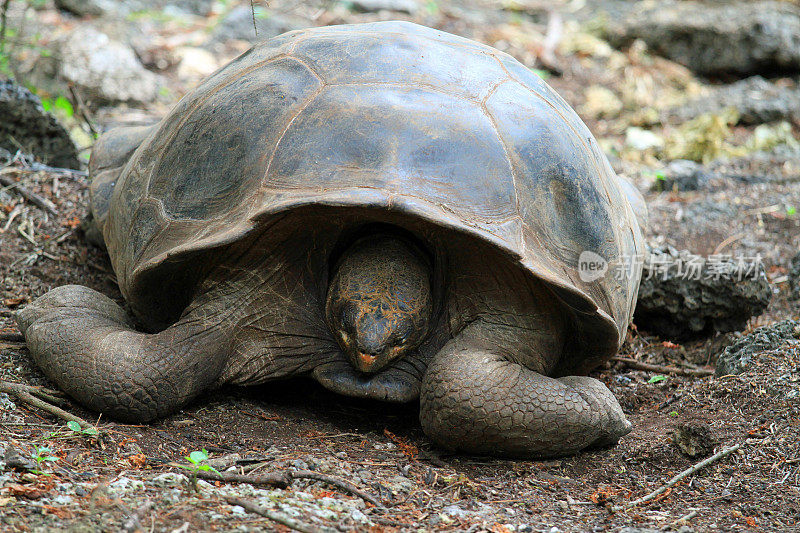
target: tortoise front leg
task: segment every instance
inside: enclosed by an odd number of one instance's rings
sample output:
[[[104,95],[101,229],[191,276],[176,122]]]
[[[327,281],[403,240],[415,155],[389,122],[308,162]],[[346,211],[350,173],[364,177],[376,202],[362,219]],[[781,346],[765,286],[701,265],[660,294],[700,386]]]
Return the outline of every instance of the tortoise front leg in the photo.
[[[53,289],[17,313],[16,320],[35,361],[45,374],[67,393],[88,408],[126,422],[144,422],[173,413],[210,386],[219,375],[226,358],[226,344],[219,329],[190,316],[157,334],[146,334],[135,331],[126,313],[109,298],[89,288],[71,285]]]
[[[569,455],[588,447],[612,444],[630,431],[630,427],[616,399],[605,385],[593,378],[572,376],[556,379],[547,377],[495,353],[481,333],[481,323],[474,323],[440,350],[429,367],[422,385],[420,419],[425,433],[435,442],[445,448],[473,453],[525,457],[548,457]]]

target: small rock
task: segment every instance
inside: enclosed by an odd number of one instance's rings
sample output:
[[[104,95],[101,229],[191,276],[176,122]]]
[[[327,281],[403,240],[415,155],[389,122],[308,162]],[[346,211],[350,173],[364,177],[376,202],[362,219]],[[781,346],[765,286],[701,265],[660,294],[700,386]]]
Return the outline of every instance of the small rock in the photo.
[[[16,409],[16,404],[11,400],[10,396],[6,393],[0,393],[0,410],[5,411],[12,411]]]
[[[156,99],[161,82],[157,76],[144,68],[131,47],[118,41],[113,40],[107,35],[89,26],[81,26],[55,42],[53,46],[55,54],[50,57],[42,57],[37,61],[32,73],[37,84],[48,87],[56,94],[69,94],[66,86],[54,85],[54,80],[65,85],[73,84],[83,95],[87,105],[97,105],[122,102],[135,103],[147,103]]]
[[[678,159],[670,162],[664,172],[663,179],[657,179],[654,183],[652,189],[660,191],[671,191],[675,190],[684,191],[692,191],[702,189],[705,184],[712,178],[712,174],[703,166],[693,161],[689,160]]]
[[[683,339],[742,329],[750,317],[760,315],[766,308],[772,295],[772,288],[767,279],[763,263],[742,257],[740,261],[733,258],[715,257],[704,258],[686,251],[679,251],[669,246],[651,249],[645,258],[634,321],[639,328],[670,338]]]
[[[643,40],[654,51],[705,75],[722,73],[749,74],[800,70],[800,9],[791,3],[772,1],[731,2],[666,1],[654,3],[642,2],[629,10],[627,16],[610,22],[606,35],[614,46],[626,46],[638,39]]]
[[[177,74],[180,78],[204,78],[214,72],[219,66],[215,56],[206,50],[201,48],[191,47],[182,47],[175,52],[180,61],[178,65]]]
[[[235,515],[245,515],[246,513],[245,509],[239,505],[235,505],[231,507],[231,513]]]
[[[52,502],[58,505],[67,505],[72,503],[74,499],[70,496],[66,495],[61,494],[63,495],[58,495],[53,498]]]
[[[460,519],[465,519],[469,517],[472,513],[463,509],[456,505],[450,505],[443,508],[442,512],[452,517]]]
[[[401,12],[411,14],[415,14],[419,9],[419,4],[414,0],[353,0],[351,3],[352,8],[357,11],[368,12],[388,11]]]
[[[800,122],[800,86],[789,87],[776,85],[760,76],[753,76],[729,85],[711,89],[711,94],[689,101],[666,112],[667,120],[687,121],[706,113],[720,114],[726,108],[735,108],[739,115],[739,123],[753,125],[782,120]]]
[[[218,43],[233,40],[240,40],[253,43],[271,38],[286,32],[311,26],[310,22],[300,17],[273,13],[265,10],[257,10],[254,29],[253,14],[250,7],[242,5],[231,10],[212,32],[211,43]]]
[[[368,518],[364,513],[357,509],[353,509],[350,513],[350,517],[354,522],[362,524],[371,524],[371,522]]]
[[[740,338],[726,348],[718,358],[715,374],[717,377],[734,374],[740,374],[746,371],[755,356],[762,352],[775,350],[788,343],[797,344],[800,337],[800,321],[794,320],[785,320],[767,326],[759,327],[751,333]]]
[[[291,461],[291,466],[299,470],[308,470],[308,464],[304,461],[300,459],[296,459]]]
[[[167,472],[159,475],[152,479],[152,483],[157,486],[167,487],[186,484],[187,480],[186,476],[182,474],[173,472]]]
[[[664,139],[658,135],[648,130],[637,127],[631,127],[626,130],[626,135],[625,144],[629,147],[635,150],[644,151],[650,149],[659,149],[664,147]]]
[[[0,134],[0,145],[13,153],[20,149],[17,143],[21,146],[22,151],[33,155],[54,166],[76,169],[80,168],[75,145],[62,125],[58,123],[54,116],[44,110],[38,97],[34,95],[27,89],[9,80],[0,82]]]
[[[789,279],[790,293],[790,298],[796,300],[800,300],[800,251],[793,259],[792,259],[788,275]]]
[[[408,493],[412,491],[415,486],[413,482],[407,477],[397,475],[399,476],[394,476],[386,480],[386,484],[393,490],[399,492]]]
[[[36,462],[31,458],[21,453],[15,448],[11,446],[8,446],[4,455],[4,461],[7,469],[12,469],[25,472],[37,468]]]
[[[57,8],[81,17],[92,16],[101,16],[107,13],[109,6],[109,0],[55,0],[54,2]]]
[[[120,495],[139,490],[144,489],[144,484],[141,480],[133,479],[126,477],[120,477],[120,478],[108,484],[107,490],[111,494]]]
[[[682,453],[692,458],[702,457],[708,455],[712,452],[717,441],[713,436],[710,427],[707,423],[697,421],[685,424],[675,428],[673,432],[673,441]]]

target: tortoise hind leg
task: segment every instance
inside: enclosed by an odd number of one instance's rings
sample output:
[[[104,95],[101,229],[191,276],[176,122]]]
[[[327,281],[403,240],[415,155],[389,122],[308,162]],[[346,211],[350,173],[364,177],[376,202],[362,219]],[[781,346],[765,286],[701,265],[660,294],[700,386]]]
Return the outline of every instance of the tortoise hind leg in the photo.
[[[83,405],[122,421],[145,422],[174,412],[211,385],[219,375],[227,354],[220,327],[208,327],[199,319],[186,317],[160,333],[151,335],[135,331],[125,312],[109,298],[89,288],[74,285],[56,288],[19,311],[15,317],[35,361],[48,378]]]
[[[613,395],[603,384],[593,378],[573,376],[556,379],[545,376],[495,353],[481,332],[481,323],[474,323],[443,347],[431,363],[422,385],[420,418],[425,433],[442,447],[479,454],[495,454],[519,457],[552,457],[572,454],[589,447],[613,444],[630,430],[630,425]]]

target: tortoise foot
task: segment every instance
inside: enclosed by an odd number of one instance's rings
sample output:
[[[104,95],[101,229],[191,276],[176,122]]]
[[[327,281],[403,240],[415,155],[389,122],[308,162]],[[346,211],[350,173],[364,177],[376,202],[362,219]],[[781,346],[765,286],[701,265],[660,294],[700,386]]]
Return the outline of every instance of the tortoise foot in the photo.
[[[89,288],[71,285],[59,287],[47,293],[17,313],[15,318],[34,359],[45,375],[76,400],[89,408],[123,421],[134,422],[148,421],[175,411],[208,386],[218,375],[221,361],[219,347],[210,336],[219,334],[206,332],[191,319],[176,324],[161,333],[151,335],[135,331],[125,312],[109,298]]]
[[[437,355],[429,368],[422,385],[420,418],[425,433],[442,447],[465,452],[527,458],[539,458],[569,455],[584,449],[612,444],[630,431],[631,425],[626,419],[615,397],[602,383],[592,378],[572,376],[556,379],[544,376],[505,358],[454,339]]]

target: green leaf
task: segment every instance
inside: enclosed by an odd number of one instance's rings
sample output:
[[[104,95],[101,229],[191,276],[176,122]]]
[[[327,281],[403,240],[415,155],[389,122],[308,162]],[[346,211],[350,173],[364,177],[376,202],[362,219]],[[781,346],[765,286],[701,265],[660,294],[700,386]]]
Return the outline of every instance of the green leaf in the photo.
[[[652,377],[648,380],[649,385],[650,384],[657,383],[667,380],[666,376],[660,375],[656,375]]]
[[[51,462],[54,462],[60,460],[56,457],[52,456],[48,456],[48,457],[43,458],[43,460]]]
[[[191,452],[187,459],[194,464],[198,464],[203,462],[208,459],[208,452],[204,449],[200,451],[195,451]]]
[[[87,428],[82,431],[83,434],[95,436],[99,434],[99,431],[95,428]]]
[[[43,98],[42,100],[41,98],[41,104],[45,111],[49,112],[52,111],[53,107],[53,102],[51,99],[47,98]]]
[[[660,171],[659,171],[655,173],[655,176],[656,180],[663,181],[666,179],[664,172]]]
[[[81,432],[82,430],[80,424],[75,421],[70,421],[68,422],[67,423],[67,427],[73,431],[76,432]]]
[[[797,210],[794,206],[790,205],[789,204],[786,208],[786,212],[789,217],[793,216],[797,214]]]
[[[74,110],[72,105],[69,100],[62,96],[58,96],[54,103],[54,107],[59,110],[63,112],[67,117],[72,117],[74,114]]]

